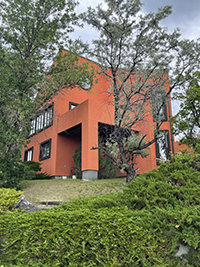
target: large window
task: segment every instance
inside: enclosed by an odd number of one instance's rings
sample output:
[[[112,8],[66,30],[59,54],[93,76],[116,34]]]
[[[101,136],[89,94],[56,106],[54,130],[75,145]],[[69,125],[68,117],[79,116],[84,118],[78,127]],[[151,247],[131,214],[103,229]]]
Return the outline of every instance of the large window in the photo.
[[[25,151],[24,157],[24,161],[31,161],[33,157],[33,147],[30,148],[26,150]]]
[[[37,115],[36,119],[31,120],[31,129],[29,135],[30,136],[31,136],[37,133],[37,132],[42,130],[52,125],[53,123],[53,103],[47,108],[42,110],[38,116]]]
[[[156,158],[162,160],[167,160],[169,157],[170,148],[169,139],[169,134],[168,130],[164,130],[160,132],[160,136],[157,139],[155,144],[156,148]],[[158,165],[158,160],[157,163]]]
[[[153,93],[152,94],[152,102],[153,116],[153,120],[157,122],[158,121],[167,121],[167,112],[165,99],[165,95],[164,93],[162,94],[156,91]]]
[[[39,159],[40,161],[45,159],[50,158],[51,150],[51,139],[50,139],[48,140],[47,140],[41,143],[40,146],[40,152]]]

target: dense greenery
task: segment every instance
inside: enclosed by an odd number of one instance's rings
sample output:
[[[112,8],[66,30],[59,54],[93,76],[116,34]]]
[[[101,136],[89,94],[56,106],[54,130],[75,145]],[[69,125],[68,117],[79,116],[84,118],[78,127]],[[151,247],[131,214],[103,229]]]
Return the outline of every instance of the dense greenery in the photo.
[[[69,266],[167,266],[199,266],[200,262],[200,207],[200,172],[196,170],[195,162],[199,163],[199,155],[186,154],[177,156],[169,163],[163,163],[158,168],[136,178],[126,187],[123,193],[80,199],[65,204],[47,211],[26,214],[10,213],[0,217],[0,235],[4,237],[5,241],[4,245],[6,249],[1,256],[3,262],[20,266]],[[185,257],[189,262],[182,261],[174,256],[177,247],[177,243],[188,244],[190,248],[189,252]]]
[[[42,166],[41,168],[42,163],[33,161],[26,161],[22,163],[27,166],[30,170],[31,172],[31,170],[35,172],[35,174],[32,178],[32,180],[37,179],[37,180],[50,179],[50,175],[49,174],[45,172],[41,172],[42,168]]]
[[[173,98],[180,100],[178,101],[181,101],[180,108],[177,114],[173,117],[172,122],[173,120],[174,131],[176,135],[180,134],[181,136],[180,142],[188,145],[195,149],[197,144],[200,144],[200,71],[196,71],[190,78],[189,82],[186,87],[181,88],[181,91],[176,93]]]
[[[18,201],[22,193],[21,191],[17,191],[14,189],[12,189],[0,188],[0,214],[4,213],[8,211],[12,211],[15,205]]]
[[[76,48],[70,46],[69,34],[73,29],[72,25],[77,25],[77,16],[74,11],[77,2],[73,0],[66,1],[64,0],[22,0],[6,0],[0,2],[0,81],[1,85],[0,96],[0,169],[1,173],[0,182],[0,186],[17,187],[20,179],[20,172],[23,180],[24,178],[23,171],[17,171],[23,166],[19,163],[22,146],[26,144],[26,139],[31,129],[31,119],[39,114],[39,108],[45,107],[56,93],[65,86],[65,89],[72,88],[77,84],[83,83],[86,79],[90,81],[93,75],[93,70],[88,71],[88,64],[80,64],[76,52]],[[60,52],[64,44],[68,52],[64,53]],[[50,68],[50,66],[56,58],[56,64]],[[16,176],[16,182],[9,182]]]
[[[15,151],[17,155],[13,155],[11,158],[9,154],[5,154],[1,156],[0,157],[0,189],[1,187],[8,188],[14,188],[21,189],[21,185],[22,181],[26,180],[30,180],[34,178],[35,176],[35,171],[29,169],[29,167],[23,164],[24,163],[19,160],[19,152]]]

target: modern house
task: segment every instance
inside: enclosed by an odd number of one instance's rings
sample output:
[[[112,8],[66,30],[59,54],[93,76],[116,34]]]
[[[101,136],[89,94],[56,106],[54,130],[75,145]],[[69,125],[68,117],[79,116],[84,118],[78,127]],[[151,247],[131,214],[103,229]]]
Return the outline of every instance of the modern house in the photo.
[[[100,130],[103,125],[113,125],[114,121],[114,109],[111,97],[108,93],[109,83],[103,75],[98,75],[98,83],[93,85],[91,94],[88,90],[87,84],[84,88],[63,89],[59,91],[47,108],[43,109],[37,117],[31,121],[32,128],[29,136],[30,142],[26,148],[23,148],[22,155],[22,160],[27,161],[32,160],[37,161],[42,163],[42,171],[48,173],[53,177],[57,177],[70,176],[70,170],[75,167],[73,159],[74,149],[78,147],[81,141],[82,147],[82,180],[96,179],[98,175],[98,150],[92,150],[91,147],[97,147],[99,138]],[[163,135],[156,143],[151,145],[148,157],[143,159],[139,157],[137,162],[138,174],[143,173],[158,166],[155,158],[167,158],[169,151],[174,151],[173,136],[171,132],[169,119],[171,111],[171,103],[169,100],[163,110],[163,121],[161,129],[167,135]],[[148,134],[147,138],[151,139],[154,135],[154,127],[153,129],[154,119],[150,114],[147,118],[147,124],[143,126]],[[80,58],[81,61],[87,61],[86,59]]]

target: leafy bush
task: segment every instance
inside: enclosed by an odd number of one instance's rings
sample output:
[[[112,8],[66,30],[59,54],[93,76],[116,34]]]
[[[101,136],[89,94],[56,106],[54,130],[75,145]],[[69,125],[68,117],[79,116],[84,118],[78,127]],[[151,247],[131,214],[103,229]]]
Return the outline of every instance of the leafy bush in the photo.
[[[164,266],[190,266],[185,263],[172,257],[169,251],[168,242],[162,235],[153,231],[143,229],[135,224],[135,219],[134,212],[124,208],[104,208],[92,212],[87,209],[83,209],[76,211],[68,211],[50,210],[46,212],[38,212],[26,214],[21,214],[7,215],[0,219],[0,235],[4,235],[5,241],[5,248],[9,248],[3,253],[3,262],[7,263],[35,266],[44,266],[45,263],[48,266],[110,266]]]
[[[33,177],[33,181],[35,179],[40,180],[44,180],[52,178],[51,177],[48,173],[44,172],[45,173],[36,173],[34,179]]]
[[[27,166],[28,166],[29,169],[34,171],[37,172],[42,170],[41,164],[42,166],[42,164],[38,162],[34,161],[24,161],[23,164]]]
[[[82,178],[81,165],[81,143],[76,149],[75,147],[74,154],[72,157],[77,168],[77,173],[76,175],[78,179],[81,179]]]
[[[98,179],[102,179],[115,178],[116,176],[117,167],[115,167],[112,161],[108,156],[104,154],[102,150],[100,150],[99,153],[99,164]]]
[[[4,156],[0,156],[0,188],[4,187],[5,188],[14,188],[21,189],[21,182],[25,180],[29,180],[33,178],[35,174],[35,172],[31,170],[20,161],[19,161],[17,156],[20,156],[18,155],[14,155],[11,157],[7,154],[5,152]]]
[[[0,188],[0,214],[5,213],[7,211],[11,211],[14,207],[15,205],[18,201],[22,193],[21,191],[17,191],[14,189],[12,189]]]
[[[32,178],[32,180],[36,180],[35,179],[39,180],[43,180],[50,179],[51,177],[48,173],[44,172],[40,172],[42,169],[41,165],[42,165],[41,163],[33,161],[26,161],[22,163],[30,169],[28,170],[34,171],[35,173],[35,174]],[[39,173],[36,172],[40,171],[39,172]]]
[[[143,219],[135,223],[147,229],[154,229],[160,232],[170,240],[172,248],[177,242],[186,243],[191,247],[189,254],[187,256],[193,266],[199,266],[200,259],[200,222],[200,173],[194,168],[190,166],[190,159],[193,156],[184,155],[186,156],[176,157],[174,162],[162,164],[157,168],[145,174],[141,175],[130,183],[127,188],[125,188],[123,197],[127,202],[130,209],[138,210],[138,216]],[[195,250],[192,257],[190,253]],[[195,258],[193,255],[199,255]]]

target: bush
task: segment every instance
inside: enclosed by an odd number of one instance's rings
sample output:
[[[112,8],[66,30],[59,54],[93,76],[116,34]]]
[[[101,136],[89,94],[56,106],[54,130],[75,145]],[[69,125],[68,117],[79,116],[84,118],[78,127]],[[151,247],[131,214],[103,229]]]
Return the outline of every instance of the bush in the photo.
[[[12,188],[21,189],[21,182],[27,180],[29,180],[33,178],[35,174],[35,172],[31,170],[20,161],[19,160],[18,156],[20,155],[13,155],[11,158],[8,154],[4,154],[6,155],[0,157],[0,164],[1,168],[0,173],[0,188],[4,187],[5,188]]]
[[[24,161],[23,164],[27,166],[28,166],[29,169],[35,171],[36,172],[41,171],[42,167],[41,166],[42,164],[38,162],[34,161]]]
[[[116,177],[117,167],[115,167],[112,161],[108,156],[104,154],[102,150],[99,150],[99,164],[98,179],[107,179],[114,178]]]
[[[192,165],[190,168],[190,160],[192,156],[184,155],[186,156],[176,157],[174,162],[161,164],[158,168],[140,176],[131,182],[124,191],[124,197],[130,209],[137,210],[141,220],[135,223],[147,229],[154,229],[160,232],[171,241],[171,247],[175,246],[177,242],[186,243],[191,247],[189,254],[187,256],[189,263],[193,266],[199,266],[200,258],[200,222],[200,173]],[[195,251],[191,257],[191,251]],[[195,259],[194,255],[198,255]]]
[[[30,169],[28,170],[34,171],[35,173],[35,174],[32,178],[32,180],[36,180],[35,179],[39,180],[43,180],[50,179],[51,177],[48,173],[44,172],[45,173],[41,172],[40,172],[42,168],[41,166],[42,164],[38,162],[32,161],[26,161],[22,163]],[[39,172],[39,173],[36,172],[40,171]]]
[[[12,189],[0,188],[0,214],[5,213],[5,212],[13,210],[14,207],[18,201],[22,193],[21,191],[17,191],[14,189]]]
[[[50,210],[46,212],[38,212],[26,214],[17,214],[11,215],[7,214],[4,219],[0,218],[0,235],[4,235],[5,241],[5,247],[9,248],[4,252],[3,261],[12,264],[17,264],[33,266],[58,266],[62,267],[67,266],[129,266],[167,266],[190,266],[185,263],[181,263],[180,260],[172,257],[172,253],[168,252],[168,241],[162,235],[153,231],[143,229],[135,224],[136,217],[134,216],[134,212],[124,208],[104,208],[92,212],[87,209],[83,209],[76,211],[68,211]]]

